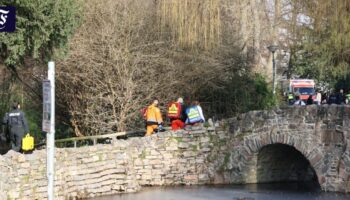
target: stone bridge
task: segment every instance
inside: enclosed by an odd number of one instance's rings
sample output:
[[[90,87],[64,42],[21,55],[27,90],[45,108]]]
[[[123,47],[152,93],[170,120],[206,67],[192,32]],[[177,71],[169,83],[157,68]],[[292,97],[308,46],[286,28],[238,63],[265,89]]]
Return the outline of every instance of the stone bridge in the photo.
[[[214,126],[200,130],[168,132],[142,138],[131,138],[127,140],[119,140],[111,144],[101,144],[89,147],[57,149],[56,154],[55,194],[57,199],[75,199],[120,193],[137,191],[146,186],[182,185],[203,184],[237,184],[288,181],[317,181],[324,191],[348,192],[350,188],[349,176],[350,172],[349,128],[350,124],[350,106],[308,106],[306,107],[289,107],[264,111],[254,111],[229,119],[221,121]],[[37,150],[33,154],[25,155],[19,154],[12,151],[0,157],[0,199],[26,199],[30,200],[47,198],[46,189],[46,150]]]

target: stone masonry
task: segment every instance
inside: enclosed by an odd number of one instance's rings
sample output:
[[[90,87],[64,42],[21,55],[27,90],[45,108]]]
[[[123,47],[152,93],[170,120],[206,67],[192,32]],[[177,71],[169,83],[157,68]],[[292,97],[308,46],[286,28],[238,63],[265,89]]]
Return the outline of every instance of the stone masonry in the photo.
[[[350,191],[350,151],[349,147],[350,137],[350,106],[323,106],[293,107],[295,106],[264,111],[253,111],[222,121],[218,125],[200,130],[168,132],[162,133],[148,137],[119,140],[113,143],[86,147],[57,149],[56,154],[55,194],[57,199],[76,199],[138,191],[144,186],[160,186],[206,184],[236,184],[281,181],[281,178],[293,181],[295,177],[315,174],[322,190],[346,192]],[[17,199],[35,200],[47,199],[46,160],[46,150],[38,150],[32,154],[24,155],[11,151],[5,155],[0,157],[0,199],[12,200]],[[282,162],[275,162],[282,159],[284,153],[278,152],[285,147],[283,151],[292,157]],[[302,168],[306,168],[303,173],[298,173]],[[281,172],[285,171],[291,173],[287,175]]]

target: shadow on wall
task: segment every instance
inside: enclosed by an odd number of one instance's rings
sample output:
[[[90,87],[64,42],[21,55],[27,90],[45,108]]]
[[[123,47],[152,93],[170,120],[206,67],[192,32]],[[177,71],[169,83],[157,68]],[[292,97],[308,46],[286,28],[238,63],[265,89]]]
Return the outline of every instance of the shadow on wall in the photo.
[[[10,144],[9,143],[9,142],[4,141],[0,139],[0,154],[3,155],[7,153],[11,148]]]
[[[314,182],[317,187],[320,187],[315,171],[303,154],[293,147],[288,145],[282,144],[272,144],[264,147],[259,151],[257,165],[257,181],[260,183],[290,182],[294,182],[307,183]]]

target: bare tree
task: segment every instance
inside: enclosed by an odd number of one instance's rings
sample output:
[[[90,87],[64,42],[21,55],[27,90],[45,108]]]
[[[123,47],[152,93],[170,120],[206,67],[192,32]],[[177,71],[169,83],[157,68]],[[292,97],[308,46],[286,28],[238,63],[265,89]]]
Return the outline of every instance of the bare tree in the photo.
[[[58,64],[58,80],[57,90],[61,109],[66,109],[71,123],[77,136],[101,134],[133,129],[143,123],[139,110],[150,102],[154,98],[159,98],[163,109],[166,103],[173,101],[180,96],[185,96],[191,99],[200,98],[204,91],[210,91],[217,88],[223,87],[223,83],[230,78],[227,74],[233,71],[239,71],[242,66],[235,66],[235,58],[241,55],[235,44],[237,38],[233,28],[221,28],[221,22],[229,24],[229,20],[222,17],[220,13],[223,9],[216,0],[205,2],[200,1],[184,3],[180,5],[172,0],[168,5],[161,1],[146,0],[142,1],[134,0],[107,0],[102,2],[98,0],[89,0],[85,2],[84,22],[70,43],[70,52],[69,57]],[[178,13],[183,19],[185,24],[177,20],[175,10],[188,9]],[[171,16],[167,16],[166,12],[170,12]],[[200,48],[190,48],[194,45]]]

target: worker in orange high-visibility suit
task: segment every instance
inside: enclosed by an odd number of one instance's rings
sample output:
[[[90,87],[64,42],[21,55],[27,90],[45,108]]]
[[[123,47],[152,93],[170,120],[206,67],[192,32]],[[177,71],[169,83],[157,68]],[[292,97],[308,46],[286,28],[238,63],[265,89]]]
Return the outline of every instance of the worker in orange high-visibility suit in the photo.
[[[157,107],[159,103],[158,100],[154,100],[152,104],[149,106],[148,107],[146,113],[146,121],[147,127],[146,136],[148,136],[152,135],[155,129],[162,129],[163,119],[159,108]]]

